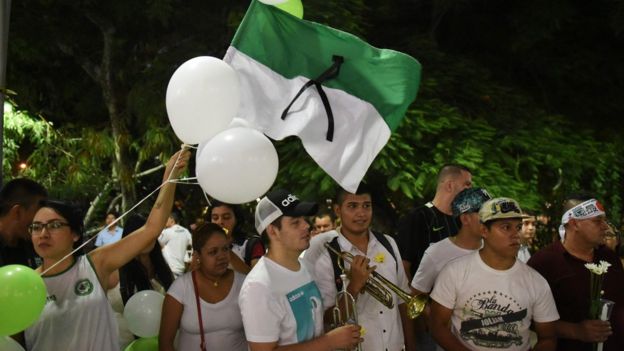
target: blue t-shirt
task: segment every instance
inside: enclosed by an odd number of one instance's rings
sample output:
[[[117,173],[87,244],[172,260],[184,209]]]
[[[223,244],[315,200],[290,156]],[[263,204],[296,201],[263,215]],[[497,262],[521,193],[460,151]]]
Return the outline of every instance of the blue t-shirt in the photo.
[[[95,246],[98,247],[110,244],[120,240],[122,236],[123,228],[116,226],[113,234],[109,229],[105,228],[97,234],[96,243],[95,241]]]

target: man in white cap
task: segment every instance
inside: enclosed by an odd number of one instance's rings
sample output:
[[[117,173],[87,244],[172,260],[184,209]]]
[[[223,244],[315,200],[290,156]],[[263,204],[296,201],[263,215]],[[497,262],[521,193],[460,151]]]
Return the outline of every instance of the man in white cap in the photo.
[[[603,246],[607,226],[605,209],[599,201],[585,195],[575,195],[565,201],[560,232],[564,234],[564,240],[555,242],[534,254],[527,263],[541,273],[550,284],[561,318],[555,325],[558,338],[558,350],[591,350],[592,343],[605,342],[604,351],[624,350],[624,270],[616,254]],[[588,263],[596,263],[603,261],[611,264],[604,276],[602,285],[603,297],[615,302],[610,322],[590,318],[590,272],[584,265]]]
[[[258,203],[255,213],[255,223],[256,229],[268,243],[268,252],[256,264],[245,279],[240,292],[239,301],[246,337],[251,351],[281,350],[285,348],[292,351],[350,349],[360,341],[360,327],[355,325],[346,325],[323,334],[323,305],[320,292],[308,268],[299,258],[302,251],[308,248],[310,240],[309,225],[304,217],[314,215],[318,209],[315,203],[299,201],[298,197],[280,188],[269,193]]]
[[[554,350],[556,346],[555,328],[554,323],[559,318],[552,295],[546,280],[530,267],[516,259],[517,252],[520,246],[520,235],[523,214],[517,202],[508,198],[495,198],[484,203],[479,212],[479,216],[484,246],[479,251],[459,258],[449,263],[438,276],[432,293],[431,320],[432,334],[439,345],[446,350],[530,350],[529,329],[532,323],[538,338],[533,350]]]

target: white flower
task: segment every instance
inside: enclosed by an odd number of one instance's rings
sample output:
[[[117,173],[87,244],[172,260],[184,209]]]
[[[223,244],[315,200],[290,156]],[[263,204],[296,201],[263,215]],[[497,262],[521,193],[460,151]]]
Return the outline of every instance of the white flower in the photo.
[[[591,271],[592,273],[596,274],[600,274],[600,273],[596,264],[592,263],[589,263],[585,264],[585,267]]]
[[[589,263],[585,264],[585,267],[590,270],[593,274],[600,275],[607,273],[608,269],[611,265],[611,264],[605,261],[601,260],[598,264],[593,263]]]

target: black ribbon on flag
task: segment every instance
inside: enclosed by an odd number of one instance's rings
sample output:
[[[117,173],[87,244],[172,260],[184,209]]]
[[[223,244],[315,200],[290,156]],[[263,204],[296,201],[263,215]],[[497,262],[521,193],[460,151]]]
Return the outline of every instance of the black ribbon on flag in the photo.
[[[282,113],[281,119],[285,121],[290,109],[294,103],[306,89],[312,86],[315,86],[320,96],[328,118],[328,128],[326,138],[329,142],[333,141],[334,127],[334,120],[332,110],[327,96],[322,88],[322,83],[338,76],[340,69],[340,67],[344,61],[344,57],[336,55],[332,55],[333,65],[316,78],[308,81],[304,85],[295,96]]]

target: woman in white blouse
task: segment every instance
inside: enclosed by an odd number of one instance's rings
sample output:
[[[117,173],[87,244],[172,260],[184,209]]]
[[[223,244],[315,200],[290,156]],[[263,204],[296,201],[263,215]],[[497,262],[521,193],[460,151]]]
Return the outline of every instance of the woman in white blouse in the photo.
[[[161,351],[182,350],[221,350],[244,351],[248,349],[238,302],[238,295],[245,276],[228,268],[230,260],[230,244],[225,232],[220,226],[212,223],[206,223],[193,232],[193,260],[198,269],[188,272],[176,280],[168,291],[164,302],[159,337],[159,346]],[[178,344],[174,346],[174,339],[179,329]]]

